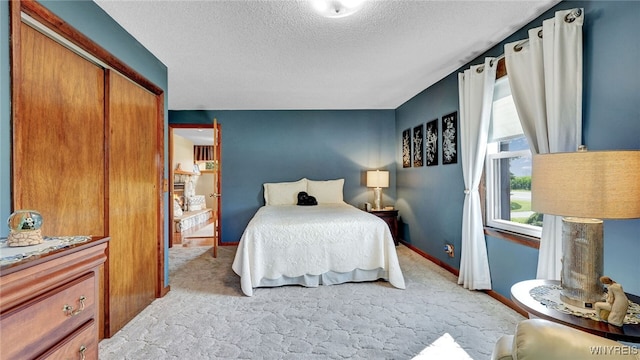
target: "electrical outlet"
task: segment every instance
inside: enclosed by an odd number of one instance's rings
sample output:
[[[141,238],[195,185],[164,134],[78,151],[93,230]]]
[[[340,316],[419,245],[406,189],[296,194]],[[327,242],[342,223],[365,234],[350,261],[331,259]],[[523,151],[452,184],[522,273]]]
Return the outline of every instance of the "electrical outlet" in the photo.
[[[444,246],[444,250],[451,258],[455,257],[455,253],[454,246],[451,244],[447,244]]]

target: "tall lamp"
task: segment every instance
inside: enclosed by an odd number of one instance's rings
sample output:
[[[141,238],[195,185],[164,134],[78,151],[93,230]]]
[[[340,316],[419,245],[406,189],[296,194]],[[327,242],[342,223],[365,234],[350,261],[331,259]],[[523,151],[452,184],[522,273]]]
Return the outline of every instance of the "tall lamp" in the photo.
[[[577,152],[542,154],[533,156],[532,179],[532,210],[540,213],[563,216],[562,235],[562,245],[561,300],[567,304],[584,308],[592,308],[595,302],[603,300],[603,286],[599,280],[603,273],[603,219],[625,219],[640,218],[640,150],[618,151],[588,151],[582,146]]]
[[[382,210],[382,188],[386,188],[389,187],[389,172],[387,171],[373,170],[375,171],[367,171],[367,187],[374,187],[374,206],[373,210]]]

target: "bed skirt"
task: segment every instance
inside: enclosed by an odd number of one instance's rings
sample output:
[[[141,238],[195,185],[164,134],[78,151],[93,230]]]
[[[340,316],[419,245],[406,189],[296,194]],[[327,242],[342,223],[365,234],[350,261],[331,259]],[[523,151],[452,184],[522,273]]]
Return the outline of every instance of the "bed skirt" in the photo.
[[[388,272],[381,268],[377,269],[371,270],[356,269],[351,272],[342,273],[331,271],[318,275],[310,275],[308,274],[297,277],[291,277],[283,276],[277,279],[262,279],[257,287],[277,287],[287,285],[299,285],[307,287],[317,287],[321,285],[333,285],[351,282],[362,282],[375,281],[381,279],[388,280]]]

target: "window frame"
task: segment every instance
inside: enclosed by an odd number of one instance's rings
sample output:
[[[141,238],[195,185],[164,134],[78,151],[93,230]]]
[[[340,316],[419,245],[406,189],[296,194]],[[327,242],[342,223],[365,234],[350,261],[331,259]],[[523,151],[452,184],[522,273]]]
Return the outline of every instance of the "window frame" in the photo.
[[[524,154],[532,158],[531,150],[505,151],[499,151],[499,142],[489,142],[487,148],[485,156],[484,181],[484,217],[485,233],[505,233],[505,238],[509,239],[516,237],[518,242],[526,243],[529,246],[537,247],[541,237],[542,227],[535,226],[508,221],[500,219],[495,219],[495,208],[499,202],[495,200],[497,195],[495,189],[499,187],[494,183],[499,180],[495,175],[495,171],[494,160],[504,158],[510,158]],[[500,58],[497,64],[496,80],[508,75],[507,72],[504,58]]]
[[[514,233],[539,238],[541,237],[542,228],[540,227],[496,218],[495,214],[498,212],[500,204],[500,192],[495,190],[499,188],[500,177],[496,174],[499,169],[495,166],[495,160],[523,157],[532,157],[531,150],[499,151],[499,142],[488,143],[485,159],[485,189],[486,195],[485,204],[486,210],[485,221],[485,225],[493,228],[505,230]]]

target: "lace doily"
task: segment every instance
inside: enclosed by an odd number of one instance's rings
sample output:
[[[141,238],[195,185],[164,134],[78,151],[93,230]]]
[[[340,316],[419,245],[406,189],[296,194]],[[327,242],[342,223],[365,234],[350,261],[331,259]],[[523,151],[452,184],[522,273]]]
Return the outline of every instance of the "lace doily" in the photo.
[[[548,308],[567,314],[583,317],[598,321],[603,321],[596,316],[595,310],[589,309],[585,309],[569,305],[562,302],[560,296],[561,286],[557,285],[540,285],[530,290],[530,295],[537,301]],[[624,320],[624,324],[640,324],[640,305],[629,300],[629,306]]]
[[[90,240],[91,236],[75,236],[49,237],[44,236],[42,244],[20,247],[8,247],[6,238],[0,238],[0,266],[11,264],[24,260],[33,256],[45,254],[56,250],[72,246],[73,245],[85,242]]]

